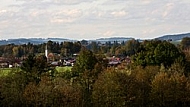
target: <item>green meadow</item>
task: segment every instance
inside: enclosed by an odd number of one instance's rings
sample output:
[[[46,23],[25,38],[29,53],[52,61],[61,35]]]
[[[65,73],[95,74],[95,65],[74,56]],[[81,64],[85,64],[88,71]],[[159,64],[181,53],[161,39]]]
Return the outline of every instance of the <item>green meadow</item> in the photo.
[[[2,76],[6,76],[8,73],[18,71],[20,69],[16,68],[18,69],[12,68],[0,68],[0,78]]]
[[[66,67],[56,67],[56,70],[59,72],[71,71],[72,67],[68,66],[64,66]]]
[[[1,76],[5,76],[9,73],[12,72],[16,72],[20,70],[20,68],[0,68],[0,78]],[[64,66],[66,67],[56,67],[56,70],[59,72],[71,71],[72,67]]]

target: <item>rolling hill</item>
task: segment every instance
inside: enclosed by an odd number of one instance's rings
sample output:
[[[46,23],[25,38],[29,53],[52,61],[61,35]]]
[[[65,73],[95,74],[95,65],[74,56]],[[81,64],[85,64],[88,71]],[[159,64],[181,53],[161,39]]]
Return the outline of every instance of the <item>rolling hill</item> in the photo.
[[[74,40],[62,38],[45,38],[47,39],[41,38],[28,38],[30,39],[23,38],[19,38],[17,39],[12,39],[4,40],[0,40],[0,45],[14,44],[17,45],[32,43],[33,44],[40,44],[45,43],[51,40],[51,41],[55,42],[59,42],[60,43],[66,41],[68,41],[73,42],[78,40]],[[157,38],[153,38],[155,39],[160,40],[168,40],[172,41],[176,42],[174,41],[179,41],[183,39],[185,37],[190,37],[190,33],[187,33],[183,34],[179,34],[171,35],[167,35],[161,36]],[[110,41],[108,42],[112,42],[116,41],[118,42],[127,41],[135,38],[121,37],[111,37],[109,38],[101,38],[94,40],[87,40],[90,41],[95,41],[100,42],[104,44],[104,43]]]
[[[181,40],[185,37],[190,37],[190,33],[184,33],[186,34],[181,34],[171,35],[167,35],[156,38],[154,39],[162,40],[166,40],[177,41]]]

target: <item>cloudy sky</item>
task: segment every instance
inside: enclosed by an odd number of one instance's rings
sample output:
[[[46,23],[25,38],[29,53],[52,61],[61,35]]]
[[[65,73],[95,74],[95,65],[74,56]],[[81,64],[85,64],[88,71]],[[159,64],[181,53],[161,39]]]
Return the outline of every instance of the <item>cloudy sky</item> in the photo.
[[[25,38],[45,38],[54,37],[58,38],[79,39],[77,40],[86,39],[92,39],[112,37],[128,37],[139,38],[144,39],[153,38],[167,34],[172,34],[185,33],[190,32],[190,0],[1,0],[0,7],[0,39]]]

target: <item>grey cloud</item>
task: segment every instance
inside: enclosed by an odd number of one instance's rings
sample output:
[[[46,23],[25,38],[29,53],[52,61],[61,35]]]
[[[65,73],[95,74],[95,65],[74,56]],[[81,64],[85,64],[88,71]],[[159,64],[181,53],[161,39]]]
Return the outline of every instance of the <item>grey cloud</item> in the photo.
[[[177,32],[188,31],[190,22],[189,18],[190,2],[187,0],[175,0],[171,1],[167,0],[24,0],[20,2],[9,6],[7,10],[0,10],[0,24],[3,26],[0,26],[0,34],[2,38],[12,38],[13,36],[20,37],[54,37],[81,38],[96,38],[107,35],[112,36],[125,36],[127,35],[136,37],[136,38],[141,36],[145,37],[149,37],[163,34],[169,32]],[[81,37],[76,37],[79,35]]]
[[[178,4],[178,6],[176,6],[171,10],[170,14],[168,14],[167,18],[173,20],[175,20],[175,23],[177,20],[178,23],[189,24],[190,24],[190,13],[189,15],[190,11],[189,13],[190,7],[190,3],[188,4],[180,3],[182,4]]]
[[[92,2],[97,0],[53,0],[50,2],[57,4],[71,5],[74,5],[86,2]]]

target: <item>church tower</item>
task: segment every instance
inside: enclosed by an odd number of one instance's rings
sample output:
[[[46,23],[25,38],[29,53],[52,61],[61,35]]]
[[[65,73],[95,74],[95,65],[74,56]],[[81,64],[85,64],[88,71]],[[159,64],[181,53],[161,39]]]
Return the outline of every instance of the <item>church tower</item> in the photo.
[[[48,60],[48,52],[47,45],[46,43],[45,54],[45,55]]]

